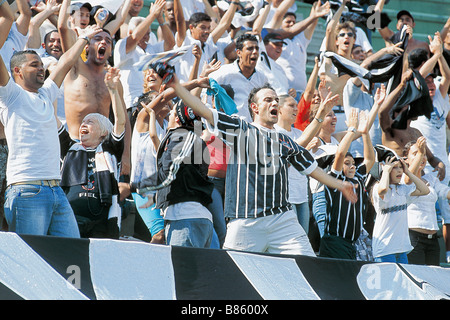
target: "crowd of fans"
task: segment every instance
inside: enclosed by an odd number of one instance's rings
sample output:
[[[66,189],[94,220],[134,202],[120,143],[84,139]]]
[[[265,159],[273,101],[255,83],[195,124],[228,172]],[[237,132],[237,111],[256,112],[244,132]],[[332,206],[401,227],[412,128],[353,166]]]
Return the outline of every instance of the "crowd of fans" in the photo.
[[[1,225],[2,231],[68,237],[94,237],[120,239],[125,218],[136,211],[135,238],[155,244],[287,254],[298,254],[342,259],[439,265],[441,248],[450,263],[450,173],[447,134],[450,107],[449,90],[450,17],[426,42],[414,37],[415,19],[407,10],[398,11],[395,31],[389,28],[390,19],[383,11],[389,0],[303,1],[311,6],[310,15],[301,19],[296,16],[298,0],[152,0],[147,16],[143,12],[143,0],[108,1],[103,4],[65,0],[0,0],[0,129]],[[311,72],[307,73],[308,49],[318,24],[324,24],[326,31]],[[374,32],[378,32],[386,45],[377,51],[370,42]],[[441,227],[445,248],[438,241]]]

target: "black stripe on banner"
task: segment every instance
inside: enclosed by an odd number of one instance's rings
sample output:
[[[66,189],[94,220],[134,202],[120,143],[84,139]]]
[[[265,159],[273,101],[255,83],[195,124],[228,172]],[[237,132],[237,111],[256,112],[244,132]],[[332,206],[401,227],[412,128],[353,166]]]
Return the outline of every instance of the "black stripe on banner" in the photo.
[[[56,271],[64,278],[67,280],[74,274],[75,270],[79,270],[80,279],[79,290],[91,300],[96,300],[95,292],[92,286],[89,258],[89,239],[80,239],[46,236],[20,235],[21,238],[52,267]],[[69,282],[73,284],[70,280]]]
[[[177,300],[262,300],[262,298],[232,260],[225,250],[202,249],[172,246],[172,259],[174,271],[176,292]]]
[[[2,283],[0,281],[0,300],[24,300],[21,296],[17,295],[14,291],[11,290],[6,286]]]
[[[313,289],[322,300],[366,300],[359,287],[357,280],[357,276],[362,266],[368,262],[339,259],[299,256],[295,256],[294,258],[303,274]]]

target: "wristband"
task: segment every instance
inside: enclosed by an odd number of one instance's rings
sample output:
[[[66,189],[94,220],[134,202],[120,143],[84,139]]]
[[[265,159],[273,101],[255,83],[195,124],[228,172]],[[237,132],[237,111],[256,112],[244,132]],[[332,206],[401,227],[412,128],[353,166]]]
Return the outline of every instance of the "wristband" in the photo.
[[[160,23],[159,26],[162,27],[166,25],[170,25],[169,24],[168,22],[163,22],[165,23]]]
[[[320,123],[324,122],[323,121],[323,119],[317,118],[318,117],[314,118],[316,120]]]
[[[351,132],[356,133],[356,128],[352,127],[348,127],[347,132]]]
[[[90,43],[90,39],[86,36],[82,37],[79,39],[83,39],[87,41],[87,43]]]

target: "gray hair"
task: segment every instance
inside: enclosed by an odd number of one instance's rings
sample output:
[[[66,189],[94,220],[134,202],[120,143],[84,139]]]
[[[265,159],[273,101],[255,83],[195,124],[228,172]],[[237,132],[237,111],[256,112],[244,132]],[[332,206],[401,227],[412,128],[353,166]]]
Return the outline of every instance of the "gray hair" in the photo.
[[[84,117],[82,122],[86,121],[88,118],[92,118],[96,120],[98,122],[101,132],[101,136],[102,136],[106,137],[113,132],[113,125],[109,119],[103,115],[99,113],[89,113]]]

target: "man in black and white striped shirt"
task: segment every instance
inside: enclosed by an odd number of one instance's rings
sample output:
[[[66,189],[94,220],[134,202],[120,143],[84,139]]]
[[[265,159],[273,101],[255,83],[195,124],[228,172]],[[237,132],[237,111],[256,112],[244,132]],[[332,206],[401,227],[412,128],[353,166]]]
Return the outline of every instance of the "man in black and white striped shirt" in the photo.
[[[260,252],[314,255],[308,237],[300,225],[288,201],[288,166],[292,165],[304,174],[309,175],[325,184],[338,189],[351,201],[356,201],[353,184],[332,178],[321,169],[309,152],[287,136],[275,131],[272,126],[278,121],[278,96],[270,86],[254,89],[249,95],[249,109],[255,121],[251,124],[237,117],[232,117],[207,107],[197,98],[193,96],[176,81],[172,85],[179,97],[199,115],[205,119],[211,132],[219,137],[230,147],[231,151],[227,169],[226,184],[225,215],[231,219],[228,225],[224,248]]]

